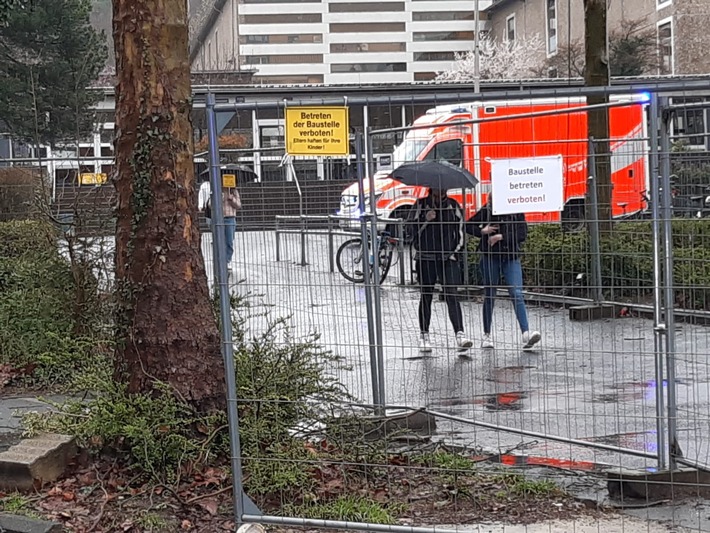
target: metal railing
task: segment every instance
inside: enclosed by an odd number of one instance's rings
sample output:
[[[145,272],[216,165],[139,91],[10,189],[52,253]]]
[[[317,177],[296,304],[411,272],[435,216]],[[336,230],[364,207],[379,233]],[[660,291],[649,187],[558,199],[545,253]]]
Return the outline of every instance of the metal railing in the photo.
[[[335,236],[345,236],[357,238],[360,234],[358,230],[354,229],[350,231],[340,228],[340,222],[355,222],[359,225],[362,220],[341,215],[278,215],[274,218],[276,222],[275,233],[276,261],[282,261],[282,245],[281,236],[288,234],[299,235],[300,249],[300,257],[299,266],[307,266],[307,236],[312,235],[324,235],[328,237],[328,258],[329,272],[335,273],[335,258],[337,250],[335,246]],[[392,237],[397,242],[399,285],[406,285],[406,276],[404,260],[405,256],[405,220],[401,218],[383,218],[377,217],[378,227],[381,223],[394,225],[397,229],[397,234]],[[308,228],[308,222],[325,224],[325,228]],[[297,227],[289,227],[288,223],[298,223]]]

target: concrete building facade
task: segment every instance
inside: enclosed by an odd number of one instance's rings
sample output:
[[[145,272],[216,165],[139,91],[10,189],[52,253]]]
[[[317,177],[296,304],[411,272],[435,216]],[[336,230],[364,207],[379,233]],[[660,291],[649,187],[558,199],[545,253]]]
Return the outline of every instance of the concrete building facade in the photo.
[[[622,0],[607,2],[609,32],[627,27],[631,23],[636,24],[638,31],[653,31],[657,38],[659,60],[657,71],[648,74],[710,74],[710,56],[707,52],[710,42],[706,28],[710,27],[710,0]],[[560,48],[571,43],[583,43],[584,33],[584,13],[583,0],[495,0],[486,10],[491,37],[503,40],[530,38],[534,33],[539,35],[546,41],[546,49],[540,52],[541,59],[550,58],[559,52]],[[567,72],[559,72],[560,77],[567,77]]]
[[[474,41],[474,0],[358,0],[354,1],[330,0],[218,0],[200,29],[192,47],[192,70],[256,69],[255,81],[268,84],[351,83],[409,82],[430,80],[440,71],[449,68],[457,53],[472,50]],[[480,0],[480,10],[489,6],[492,0]],[[484,29],[485,22],[481,20],[479,28]]]

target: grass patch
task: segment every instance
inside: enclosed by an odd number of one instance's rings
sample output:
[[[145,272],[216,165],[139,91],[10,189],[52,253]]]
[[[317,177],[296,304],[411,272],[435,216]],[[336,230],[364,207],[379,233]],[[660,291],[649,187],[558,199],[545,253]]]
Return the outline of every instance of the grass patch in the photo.
[[[0,512],[17,515],[26,516],[32,518],[37,518],[40,516],[33,509],[31,500],[27,496],[16,492],[7,494],[6,496],[0,498]]]
[[[349,495],[336,498],[333,501],[296,506],[290,505],[285,506],[282,515],[314,519],[347,521],[354,522],[366,522],[390,525],[396,523],[396,516],[404,511],[405,507],[401,504],[383,504],[367,498]]]

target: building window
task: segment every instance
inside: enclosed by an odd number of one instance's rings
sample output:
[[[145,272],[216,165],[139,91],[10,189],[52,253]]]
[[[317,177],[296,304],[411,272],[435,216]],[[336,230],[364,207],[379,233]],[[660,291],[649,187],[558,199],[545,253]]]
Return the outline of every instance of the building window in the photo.
[[[474,20],[474,13],[467,11],[441,11],[439,12],[414,12],[412,15],[412,21],[444,21],[467,20]]]
[[[329,27],[331,33],[363,33],[386,32],[402,32],[406,31],[406,24],[403,22],[399,23],[381,22],[377,22],[373,23],[331,23]]]
[[[656,3],[656,5],[657,9],[661,9],[666,7],[672,4],[672,0],[657,0]]]
[[[341,64],[331,64],[331,73],[366,73],[389,72],[406,72],[406,63],[356,63],[354,64],[345,63]]]
[[[402,52],[406,51],[406,43],[332,43],[330,46],[330,53],[364,53],[369,52],[373,53],[382,52]]]
[[[455,52],[451,51],[439,51],[435,52],[415,52],[413,55],[413,59],[415,62],[420,61],[451,61],[455,60]]]
[[[324,79],[323,75],[306,75],[302,76],[296,75],[290,76],[259,76],[255,77],[255,82],[263,84],[283,85],[292,84],[304,84],[323,83]]]
[[[557,0],[547,0],[547,51],[549,56],[556,54],[558,49],[557,36]]]
[[[400,12],[404,11],[404,2],[350,2],[346,3],[329,3],[329,12],[334,13],[367,12]]]
[[[673,43],[672,20],[665,20],[658,23],[657,29],[660,60],[660,74],[673,74]]]
[[[427,42],[450,41],[472,41],[475,39],[473,31],[463,31],[447,32],[413,32],[413,40],[416,42]]]
[[[415,73],[414,74],[414,81],[430,81],[436,79],[438,73],[434,72],[417,72]]]
[[[506,41],[515,41],[516,34],[515,21],[515,16],[514,14],[507,17],[506,22]]]
[[[282,34],[280,35],[240,35],[239,40],[241,44],[282,44],[305,43],[322,43],[322,34]]]
[[[248,55],[243,58],[244,63],[252,65],[257,64],[319,64],[323,62],[323,54],[287,54],[285,55]]]
[[[275,3],[284,4],[309,3],[321,3],[322,0],[239,0],[239,3],[244,4],[277,4]]]
[[[322,23],[322,16],[318,13],[310,13],[308,14],[267,14],[241,15],[239,20],[240,24],[283,24],[306,23]]]
[[[703,147],[706,143],[704,135],[706,133],[705,116],[705,109],[701,108],[686,107],[677,109],[674,115],[673,128],[674,133],[678,135],[679,139],[682,143],[692,147]],[[681,106],[684,104],[698,104],[704,102],[704,98],[694,97],[687,97],[685,98],[673,98],[673,104]]]

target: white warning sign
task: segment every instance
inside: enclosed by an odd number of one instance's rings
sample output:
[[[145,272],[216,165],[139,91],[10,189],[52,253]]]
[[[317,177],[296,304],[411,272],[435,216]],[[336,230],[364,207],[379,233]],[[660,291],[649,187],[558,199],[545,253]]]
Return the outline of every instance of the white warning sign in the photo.
[[[544,157],[505,159],[491,160],[491,171],[493,202],[492,208],[494,214],[532,213],[562,211],[564,207],[564,192],[563,163],[561,155]]]

